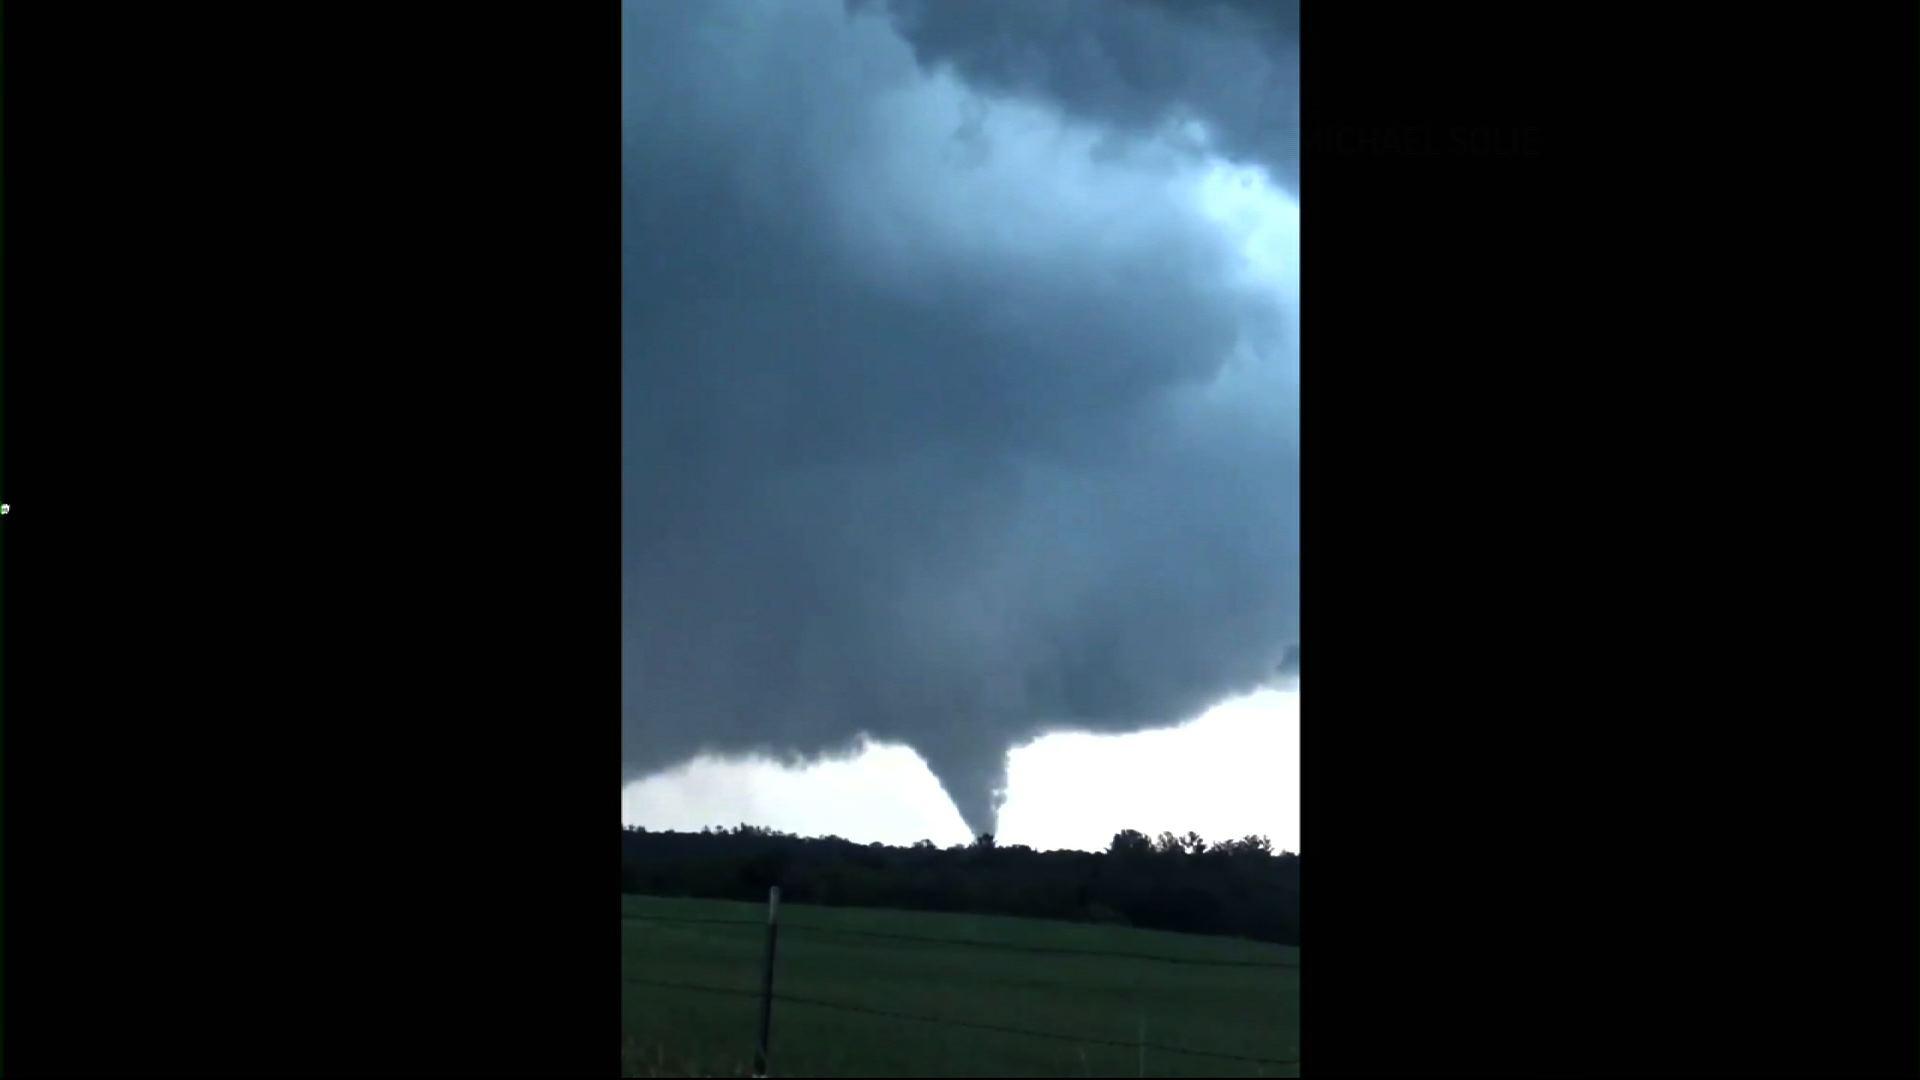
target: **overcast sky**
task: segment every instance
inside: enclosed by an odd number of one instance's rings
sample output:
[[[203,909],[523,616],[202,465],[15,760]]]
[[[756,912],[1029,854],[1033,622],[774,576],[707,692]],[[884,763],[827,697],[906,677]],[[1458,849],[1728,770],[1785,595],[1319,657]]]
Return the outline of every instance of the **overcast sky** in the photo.
[[[628,0],[623,38],[623,776],[628,820],[657,827],[746,822],[861,839],[953,841],[981,828],[1033,846],[1102,846],[1117,828],[1266,834],[1297,851],[1296,708],[1290,677],[1298,643],[1297,5],[1256,0],[700,0]]]

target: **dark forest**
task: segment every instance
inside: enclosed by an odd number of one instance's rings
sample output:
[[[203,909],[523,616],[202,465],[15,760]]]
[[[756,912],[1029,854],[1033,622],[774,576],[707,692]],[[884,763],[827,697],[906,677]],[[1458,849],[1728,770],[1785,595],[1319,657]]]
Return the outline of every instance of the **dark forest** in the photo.
[[[1210,844],[1193,834],[1162,833],[1157,841],[1131,829],[1117,834],[1106,852],[1038,851],[1019,845],[1001,846],[987,833],[970,845],[940,848],[924,840],[909,848],[856,843],[836,837],[804,838],[744,824],[730,830],[704,830],[699,833],[653,832],[629,826],[623,830],[622,892],[661,896],[764,901],[769,886],[779,885],[784,899],[796,903],[990,914],[1120,924],[1153,929],[1232,936],[1299,945],[1299,855],[1274,851],[1266,837],[1254,836]]]

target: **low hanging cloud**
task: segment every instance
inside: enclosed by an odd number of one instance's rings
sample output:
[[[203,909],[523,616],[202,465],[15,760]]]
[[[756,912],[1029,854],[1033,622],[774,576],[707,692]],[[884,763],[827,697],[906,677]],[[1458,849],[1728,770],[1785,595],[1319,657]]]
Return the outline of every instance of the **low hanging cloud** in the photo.
[[[629,2],[623,32],[623,780],[677,765],[703,752],[807,759],[851,751],[863,736],[909,744],[924,758],[972,829],[991,830],[1010,748],[1049,730],[1126,731],[1175,722],[1272,679],[1297,656],[1297,205],[1235,160],[1273,166],[1278,143],[1197,90],[1113,108],[1057,79],[1032,84],[961,62],[955,19],[1006,17],[1002,5],[928,4],[920,14],[840,1],[703,0],[697,4]],[[1219,39],[1218,14],[1160,3],[1151,14],[1185,35],[1171,54],[1185,64],[1216,42],[1219,62],[1267,72],[1268,54]],[[1204,129],[1180,126],[1187,107]]]
[[[1297,190],[1299,150],[1299,0],[848,0],[849,11],[886,10],[923,64],[950,64],[969,81],[1004,93],[1049,99],[1076,114],[1136,134],[1188,119],[1204,123],[1220,153],[1263,166],[1288,190]]]

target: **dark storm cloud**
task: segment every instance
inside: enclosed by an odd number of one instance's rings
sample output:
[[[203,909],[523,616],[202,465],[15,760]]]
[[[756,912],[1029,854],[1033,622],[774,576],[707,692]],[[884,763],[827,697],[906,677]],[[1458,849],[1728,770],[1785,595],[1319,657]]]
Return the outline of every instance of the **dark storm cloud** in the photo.
[[[848,0],[852,11],[885,7],[924,64],[952,64],[967,80],[1004,92],[1050,98],[1077,114],[1132,131],[1146,131],[1189,116],[1207,123],[1221,152],[1267,166],[1276,180],[1294,191],[1298,181],[1299,0]]]
[[[1172,144],[1082,129],[1051,106],[983,99],[962,82],[929,74],[887,18],[833,3],[628,3],[624,26],[623,777],[671,766],[703,751],[808,756],[850,749],[862,734],[907,743],[925,757],[972,828],[990,828],[1008,748],[1052,728],[1117,731],[1181,721],[1223,697],[1270,681],[1297,634],[1296,369],[1289,298],[1246,276],[1238,241],[1206,221],[1191,200],[1194,155]]]

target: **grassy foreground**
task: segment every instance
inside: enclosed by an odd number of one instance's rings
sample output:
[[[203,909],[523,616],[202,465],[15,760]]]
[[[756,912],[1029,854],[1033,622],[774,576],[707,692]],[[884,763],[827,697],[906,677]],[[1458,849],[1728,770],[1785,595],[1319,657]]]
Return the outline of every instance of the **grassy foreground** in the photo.
[[[1272,1063],[1298,1059],[1298,966],[1207,966],[1129,957],[1017,951],[863,936],[845,931],[1248,964],[1298,964],[1299,949],[1234,939],[1003,917],[782,905],[771,1032],[771,1073],[786,1076],[1295,1076],[1298,1066]],[[765,904],[622,897],[622,1069],[626,1076],[751,1076],[766,919]],[[1068,1039],[958,1026],[956,1022],[1067,1035]],[[1167,1046],[1273,1060],[1255,1061],[1171,1052]],[[673,920],[738,920],[736,925]]]

